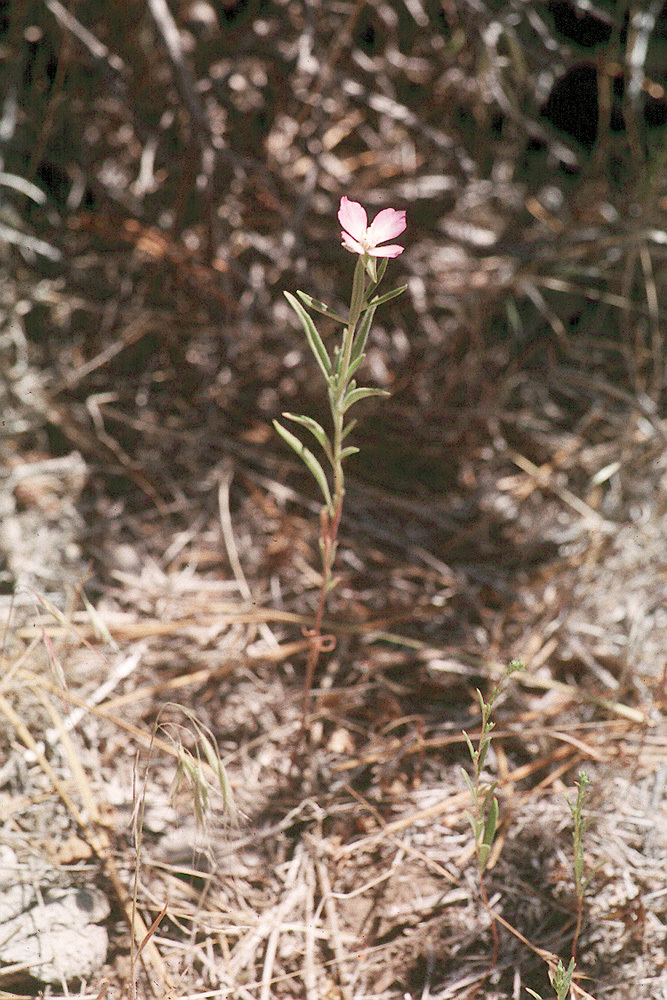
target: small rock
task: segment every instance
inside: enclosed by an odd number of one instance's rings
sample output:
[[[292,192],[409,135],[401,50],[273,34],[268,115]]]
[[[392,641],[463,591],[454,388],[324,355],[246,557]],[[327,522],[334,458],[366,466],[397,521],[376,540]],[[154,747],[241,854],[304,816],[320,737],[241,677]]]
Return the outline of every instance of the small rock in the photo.
[[[0,965],[20,965],[35,978],[47,983],[59,983],[92,976],[105,962],[108,946],[107,928],[98,925],[110,914],[109,900],[100,890],[93,888],[49,888],[39,892],[28,868],[21,865],[11,849],[3,846],[0,850],[0,885],[2,892],[0,911]]]

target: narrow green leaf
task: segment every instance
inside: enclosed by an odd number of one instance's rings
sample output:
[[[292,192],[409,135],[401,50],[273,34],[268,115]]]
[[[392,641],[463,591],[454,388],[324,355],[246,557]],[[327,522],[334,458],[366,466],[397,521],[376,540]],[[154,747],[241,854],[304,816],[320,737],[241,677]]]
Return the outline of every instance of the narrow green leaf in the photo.
[[[499,808],[498,801],[494,796],[491,801],[484,825],[483,840],[483,844],[490,850],[496,832]]]
[[[478,867],[480,872],[484,871],[486,866],[495,834],[498,812],[497,800],[494,798],[487,814],[483,829],[478,830]]]
[[[475,791],[473,783],[471,779],[465,770],[461,769],[463,777],[470,792],[473,797],[473,799],[475,795]]]
[[[367,308],[362,317],[361,322],[355,336],[350,357],[351,363],[363,354],[372,322],[376,311],[376,307],[372,306]]]
[[[489,737],[485,737],[480,740],[478,759],[478,768],[480,772],[483,768],[486,757],[491,741]]]
[[[310,308],[319,313],[344,325],[348,322],[346,319],[335,312],[328,306],[319,300],[313,298],[300,290],[297,290],[297,294],[303,303]]]
[[[321,446],[330,462],[333,464],[333,455],[331,445],[326,433],[320,424],[310,417],[287,412],[283,412],[282,416],[304,427],[309,430]]]
[[[352,290],[350,308],[349,329],[354,330],[362,311],[364,298],[365,286],[365,274],[364,257],[360,256],[355,267]]]
[[[381,282],[387,269],[389,258],[381,258],[379,265],[377,269],[377,285]]]
[[[350,363],[348,370],[348,378],[352,379],[351,378],[365,358],[365,354],[362,353]]]
[[[371,307],[376,307],[393,299],[404,293],[408,287],[408,285],[404,285],[377,297],[372,299],[368,304]]]
[[[337,347],[334,352],[334,357],[335,359],[333,369],[333,376],[334,384],[339,385],[344,356],[344,351]],[[344,338],[350,335],[347,329],[344,333]]]
[[[312,319],[299,301],[290,293],[285,290],[284,294],[290,304],[302,323],[310,348],[319,364],[322,371],[326,379],[330,378],[332,371],[331,361],[324,345]]]
[[[493,806],[493,802],[498,782],[494,782],[491,786],[484,786],[480,789],[480,793],[483,794],[483,799],[481,809],[480,811],[482,815],[487,815],[489,811]]]
[[[333,504],[329,487],[323,468],[311,451],[293,434],[274,419],[273,426],[286,443],[297,453],[314,477],[320,488],[329,512],[333,517]]]
[[[346,440],[345,439],[357,425],[358,421],[356,419],[352,419],[347,425],[344,429],[342,433],[342,440]]]
[[[477,756],[476,752],[472,743],[467,733],[463,731],[463,735],[471,758],[473,761],[476,760]]]
[[[364,308],[366,308],[368,304],[373,297],[386,271],[388,263],[388,258],[382,258],[375,270],[375,278],[369,274],[372,279],[370,284],[366,290],[364,302]]]
[[[386,397],[391,394],[384,390],[374,388],[361,387],[350,390],[346,394],[343,401],[343,411],[345,412],[353,405],[363,399],[374,396]]]
[[[327,386],[330,403],[333,412],[334,399],[338,384],[340,380],[339,375],[339,371],[342,363],[341,352],[339,345],[335,345],[333,350],[332,359],[332,375],[328,378]],[[348,333],[346,329],[345,334]]]
[[[572,957],[566,971],[562,966],[562,962],[559,961],[559,972],[561,972],[561,992],[559,992],[559,996],[565,998],[570,988],[576,965],[575,959]]]
[[[360,449],[354,446],[347,446],[341,450],[340,457],[341,461],[350,456],[354,454],[359,453]]]
[[[466,810],[464,813],[470,824],[475,842],[477,842],[478,826],[478,822],[474,815],[469,811]]]

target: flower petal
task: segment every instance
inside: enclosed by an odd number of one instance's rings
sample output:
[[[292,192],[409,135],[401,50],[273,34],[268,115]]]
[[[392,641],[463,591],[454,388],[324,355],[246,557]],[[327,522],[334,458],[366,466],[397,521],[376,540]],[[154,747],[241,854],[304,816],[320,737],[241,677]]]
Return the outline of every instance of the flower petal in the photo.
[[[389,245],[374,248],[370,248],[367,252],[370,256],[392,258],[396,257],[404,251],[404,247],[397,245]]]
[[[338,215],[338,218],[341,225],[353,238],[360,241],[365,238],[368,225],[367,213],[363,207],[358,203],[350,200],[344,195],[341,199]]]
[[[396,237],[406,229],[406,215],[405,211],[397,211],[391,208],[388,208],[381,211],[375,218],[367,230],[367,239],[370,245],[375,246],[389,239]]]
[[[353,238],[346,231],[341,232],[342,242],[342,246],[351,251],[363,255],[366,251],[363,245]]]

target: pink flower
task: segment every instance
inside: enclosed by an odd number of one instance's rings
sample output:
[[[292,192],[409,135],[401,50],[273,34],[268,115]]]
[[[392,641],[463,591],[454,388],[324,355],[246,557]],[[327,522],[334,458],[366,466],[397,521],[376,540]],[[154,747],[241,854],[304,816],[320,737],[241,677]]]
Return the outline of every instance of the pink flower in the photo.
[[[394,258],[403,252],[404,248],[399,245],[378,246],[382,243],[397,236],[406,229],[406,213],[389,208],[380,211],[369,227],[366,210],[359,204],[343,196],[340,203],[338,218],[343,228],[341,233],[342,245],[351,252],[376,257]]]

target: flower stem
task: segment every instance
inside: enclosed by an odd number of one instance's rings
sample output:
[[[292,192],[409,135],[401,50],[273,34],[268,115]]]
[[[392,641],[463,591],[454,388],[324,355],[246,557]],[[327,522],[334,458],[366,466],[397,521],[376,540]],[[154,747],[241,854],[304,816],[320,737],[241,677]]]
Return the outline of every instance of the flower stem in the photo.
[[[332,577],[338,529],[342,513],[343,492],[336,502],[334,517],[331,519],[326,508],[322,508],[321,517],[322,569],[322,577],[314,625],[307,635],[310,640],[303,691],[301,735],[303,735],[307,727],[310,696],[312,685],[320,654],[324,649],[333,649],[333,637],[328,638],[322,635],[322,627],[327,597],[332,585]]]
[[[338,532],[342,515],[345,488],[342,453],[345,435],[345,416],[343,401],[349,382],[349,372],[355,333],[362,313],[367,286],[365,257],[360,257],[355,269],[349,319],[343,334],[339,369],[330,384],[330,401],[333,426],[332,457],[331,461],[333,477],[332,506],[333,515],[324,507],[321,512],[321,530],[320,541],[322,560],[322,579],[313,629],[307,633],[310,641],[303,692],[301,736],[306,732],[312,685],[322,649],[333,649],[333,637],[328,639],[322,635],[322,627],[327,597],[335,585],[333,573],[337,546]]]

